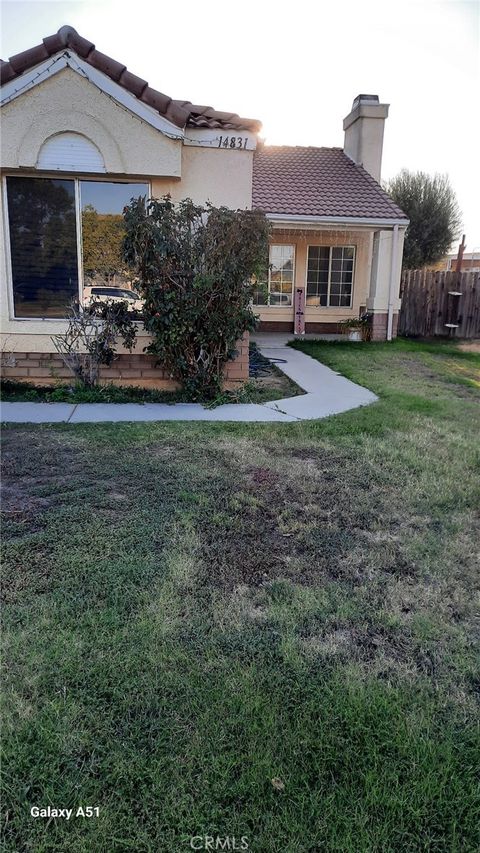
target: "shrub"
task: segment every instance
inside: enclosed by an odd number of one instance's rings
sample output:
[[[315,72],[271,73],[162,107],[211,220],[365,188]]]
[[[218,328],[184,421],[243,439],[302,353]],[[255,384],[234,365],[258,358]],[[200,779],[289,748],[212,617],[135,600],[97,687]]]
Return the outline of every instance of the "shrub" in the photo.
[[[128,303],[123,301],[115,302],[92,301],[87,307],[72,302],[69,313],[67,333],[60,335],[52,336],[51,340],[63,361],[77,381],[85,388],[91,388],[97,385],[99,377],[99,369],[101,365],[110,366],[114,359],[117,340],[120,337],[125,347],[130,350],[135,346],[136,332],[135,322],[128,310]]]
[[[124,242],[125,261],[137,270],[139,278],[138,286],[145,301],[144,323],[153,340],[145,351],[154,354],[174,378],[181,383],[188,397],[193,400],[215,398],[221,390],[223,371],[226,363],[235,353],[235,345],[246,331],[255,328],[255,318],[251,308],[252,278],[264,276],[267,268],[269,226],[265,216],[259,211],[234,211],[221,207],[195,205],[189,198],[175,206],[168,195],[159,200],[135,200],[125,210],[126,234]]]

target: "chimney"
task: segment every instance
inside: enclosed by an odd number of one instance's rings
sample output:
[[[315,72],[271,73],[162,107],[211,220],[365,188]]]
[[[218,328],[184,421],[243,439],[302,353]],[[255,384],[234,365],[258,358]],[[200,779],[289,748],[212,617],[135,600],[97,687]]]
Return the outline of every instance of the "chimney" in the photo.
[[[375,95],[360,94],[354,100],[351,111],[343,122],[343,128],[345,132],[344,141],[344,153],[357,164],[363,166],[380,184],[384,128],[385,120],[388,116],[389,104],[379,104],[379,97]]]

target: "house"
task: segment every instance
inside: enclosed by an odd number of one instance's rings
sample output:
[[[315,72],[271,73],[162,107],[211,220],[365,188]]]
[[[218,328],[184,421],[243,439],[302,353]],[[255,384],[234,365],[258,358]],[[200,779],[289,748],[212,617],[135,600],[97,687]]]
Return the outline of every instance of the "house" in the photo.
[[[254,304],[262,329],[323,332],[336,331],[340,322],[367,310],[372,316],[372,337],[381,340],[395,335],[403,239],[408,220],[379,186],[384,126],[389,108],[375,96],[359,95],[344,123],[345,149],[269,147],[259,141],[261,122],[166,96],[152,87],[67,25],[41,43],[1,64],[1,99],[2,243],[0,259],[2,351],[10,353],[6,375],[38,382],[65,375],[50,339],[65,328],[65,310],[73,297],[82,299],[84,288],[117,286],[131,290],[131,277],[119,254],[122,209],[132,197],[170,194],[175,201],[186,197],[232,208],[261,207],[273,222],[269,280],[258,287]],[[151,356],[122,352],[114,367],[104,370],[104,378],[125,384],[166,385],[169,380],[155,369]],[[229,366],[227,380],[238,383],[248,376],[246,345]]]
[[[480,250],[469,252],[464,252],[461,262],[460,268],[462,272],[480,272]],[[432,268],[440,270],[455,271],[457,267],[458,251],[447,255]]]

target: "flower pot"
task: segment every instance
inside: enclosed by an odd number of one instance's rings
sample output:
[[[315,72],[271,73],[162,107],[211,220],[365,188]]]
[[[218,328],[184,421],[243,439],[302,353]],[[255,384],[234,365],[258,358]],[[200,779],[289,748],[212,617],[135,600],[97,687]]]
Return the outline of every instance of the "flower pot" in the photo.
[[[362,331],[360,328],[356,329],[357,328],[352,328],[348,330],[348,340],[350,341],[357,342],[362,341]]]

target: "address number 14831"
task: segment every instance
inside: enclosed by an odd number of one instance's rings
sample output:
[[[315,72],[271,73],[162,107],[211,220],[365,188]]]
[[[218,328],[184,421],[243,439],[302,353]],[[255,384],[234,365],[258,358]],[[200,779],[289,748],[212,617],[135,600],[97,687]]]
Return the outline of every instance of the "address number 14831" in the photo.
[[[219,138],[218,147],[222,147],[226,149],[246,149],[248,142],[248,137],[232,136],[225,136],[225,137],[221,135]]]

